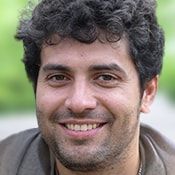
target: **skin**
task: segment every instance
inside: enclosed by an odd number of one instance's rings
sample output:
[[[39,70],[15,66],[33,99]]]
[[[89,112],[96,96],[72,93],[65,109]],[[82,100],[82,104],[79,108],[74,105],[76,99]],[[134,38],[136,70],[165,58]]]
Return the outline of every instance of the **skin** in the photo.
[[[148,112],[151,103],[155,95],[157,87],[157,76],[147,84],[143,96],[140,95],[140,91],[138,74],[132,61],[128,53],[127,43],[124,39],[112,44],[108,43],[100,43],[98,40],[91,44],[87,44],[81,43],[72,39],[64,39],[59,44],[50,46],[44,45],[41,52],[41,65],[38,80],[36,94],[36,104],[38,121],[43,137],[48,144],[55,156],[57,169],[61,175],[81,174],[96,175],[100,174],[103,175],[117,174],[124,175],[136,175],[139,167],[139,116],[140,112]],[[76,124],[80,125],[87,124],[96,124],[100,127],[86,131],[73,131],[65,127],[68,124]]]

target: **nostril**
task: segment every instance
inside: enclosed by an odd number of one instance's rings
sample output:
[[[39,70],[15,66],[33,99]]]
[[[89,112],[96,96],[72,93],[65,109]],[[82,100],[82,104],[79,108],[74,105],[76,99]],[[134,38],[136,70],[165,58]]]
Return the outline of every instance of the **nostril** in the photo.
[[[90,98],[92,99],[88,98],[82,98],[78,97],[76,98],[68,98],[65,102],[65,107],[71,111],[75,113],[81,113],[87,110],[91,110],[96,108],[97,102],[96,104],[96,99]]]

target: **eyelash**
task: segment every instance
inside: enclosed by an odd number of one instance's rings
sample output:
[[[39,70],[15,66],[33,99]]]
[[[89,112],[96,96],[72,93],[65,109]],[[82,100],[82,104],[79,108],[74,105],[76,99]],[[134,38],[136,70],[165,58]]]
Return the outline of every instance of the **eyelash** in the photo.
[[[97,78],[103,77],[104,79],[104,81],[111,81],[112,79],[115,80],[117,78],[112,75],[108,74],[101,74],[103,75],[99,75]],[[105,79],[106,78],[108,79]]]
[[[68,75],[65,75],[61,73],[60,74],[56,73],[58,74],[53,74],[49,75],[46,77],[46,81],[48,81],[50,85],[55,86],[61,86],[67,83],[68,83],[69,80],[71,80]]]
[[[68,79],[65,75],[59,74],[60,75],[56,74],[58,75],[53,75],[47,78],[50,80],[54,78],[56,78],[60,77],[58,78],[63,77],[60,79],[56,81],[60,81],[65,80],[66,77]]]
[[[110,88],[111,86],[111,88],[116,86],[119,82],[120,81],[120,77],[117,76],[113,74],[107,73],[97,73],[99,74],[95,74],[92,82],[95,84],[96,84],[103,87]],[[56,73],[58,74],[53,74],[49,75],[46,77],[46,81],[48,81],[51,86],[57,86],[57,87],[66,85],[68,83],[72,80],[70,76],[68,75],[63,74],[65,73],[59,73],[61,74]]]
[[[120,77],[117,76],[112,74],[106,73],[101,73],[103,74],[98,74],[95,79],[96,82],[97,80],[97,84],[103,87],[110,87],[108,88],[112,87],[115,87],[119,82],[121,80]],[[103,79],[100,79],[101,78]],[[106,78],[108,79],[105,79]]]

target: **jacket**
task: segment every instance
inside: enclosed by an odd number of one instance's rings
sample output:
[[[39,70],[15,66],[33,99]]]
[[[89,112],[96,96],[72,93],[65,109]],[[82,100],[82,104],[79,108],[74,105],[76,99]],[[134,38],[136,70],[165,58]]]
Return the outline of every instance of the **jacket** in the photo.
[[[32,130],[27,130],[11,136],[4,140],[0,142],[0,175],[48,175],[52,174],[51,171],[52,167],[53,167],[50,154],[49,149],[47,145],[42,138],[39,129],[30,129]],[[145,125],[141,125],[140,130],[140,150],[143,169],[142,175],[175,175],[175,145],[165,137],[157,131],[150,127]]]

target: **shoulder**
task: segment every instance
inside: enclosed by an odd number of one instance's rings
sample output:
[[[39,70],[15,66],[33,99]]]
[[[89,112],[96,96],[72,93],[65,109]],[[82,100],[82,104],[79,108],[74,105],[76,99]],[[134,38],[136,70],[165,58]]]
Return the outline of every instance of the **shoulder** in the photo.
[[[0,154],[1,156],[4,152],[6,150],[10,151],[11,149],[14,150],[14,148],[21,148],[27,145],[39,135],[39,131],[38,128],[36,128],[34,129],[26,130],[10,136],[0,142]]]
[[[162,169],[164,166],[164,171],[165,171],[167,175],[173,175],[171,174],[175,172],[175,144],[165,136],[151,127],[147,125],[143,125],[142,123],[140,130],[140,137],[141,143],[143,147],[147,161],[151,162],[154,161],[154,164],[157,160],[159,167],[158,166],[159,170],[162,164]]]
[[[18,170],[24,160],[24,158],[29,150],[33,149],[34,145],[37,145],[34,147],[38,147],[38,146],[42,139],[41,140],[41,135],[38,129],[36,128],[37,129],[32,129],[21,132],[13,135],[0,142],[0,174],[2,174],[6,175],[7,171],[8,173],[8,175],[15,174]]]
[[[175,154],[175,143],[161,133],[150,126],[143,124],[142,123],[141,128],[140,135],[142,140],[149,140],[154,146],[158,147],[163,150],[169,153],[170,153],[174,152]]]

